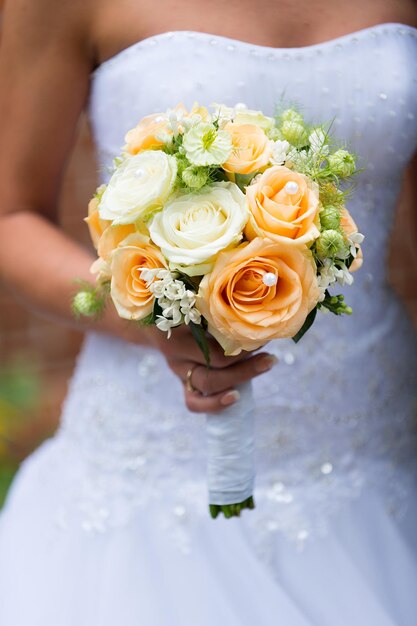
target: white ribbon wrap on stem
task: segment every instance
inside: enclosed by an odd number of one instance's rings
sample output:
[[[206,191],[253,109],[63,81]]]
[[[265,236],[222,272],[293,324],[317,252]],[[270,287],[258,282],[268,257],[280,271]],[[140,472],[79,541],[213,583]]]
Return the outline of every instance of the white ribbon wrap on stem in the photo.
[[[212,413],[206,415],[207,437],[209,503],[221,505],[241,503],[253,495],[255,474],[254,455],[254,399],[252,386],[250,382],[242,385],[237,388],[241,396],[239,401],[219,413]]]

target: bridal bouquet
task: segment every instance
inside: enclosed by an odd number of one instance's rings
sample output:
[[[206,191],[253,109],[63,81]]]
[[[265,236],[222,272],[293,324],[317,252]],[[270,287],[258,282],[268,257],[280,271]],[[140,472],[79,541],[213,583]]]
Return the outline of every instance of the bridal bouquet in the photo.
[[[114,168],[108,184],[100,186],[90,204],[86,221],[99,255],[91,270],[96,274],[96,287],[83,286],[73,300],[75,314],[97,315],[109,296],[122,318],[155,325],[169,337],[173,327],[188,325],[210,365],[207,335],[215,337],[227,356],[255,350],[276,338],[292,338],[297,342],[313,323],[317,310],[351,314],[343,296],[330,291],[335,284],[350,285],[353,280],[351,272],[362,264],[361,245],[363,238],[345,206],[346,193],[340,186],[355,173],[355,158],[345,149],[334,147],[326,126],[309,126],[295,108],[280,110],[274,118],[240,104],[233,108],[214,104],[212,112],[196,105],[189,111],[182,104],[166,112],[145,117],[126,136],[122,154],[114,159]],[[238,515],[242,508],[253,508],[254,463],[253,400],[250,384],[243,386],[241,402],[219,414],[207,415],[209,500],[211,514]]]

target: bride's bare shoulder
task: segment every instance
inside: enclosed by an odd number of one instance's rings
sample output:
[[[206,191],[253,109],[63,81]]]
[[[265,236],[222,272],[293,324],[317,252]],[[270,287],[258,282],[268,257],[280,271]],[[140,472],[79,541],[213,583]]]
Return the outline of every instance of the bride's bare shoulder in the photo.
[[[36,207],[46,215],[54,218],[62,172],[76,136],[78,120],[88,98],[91,68],[95,65],[93,48],[90,35],[91,18],[88,12],[91,0],[6,0],[2,22],[0,64],[0,135],[2,139],[2,149],[0,153],[0,214],[16,210],[20,207]]]
[[[94,47],[90,38],[92,20],[96,3],[92,0],[46,0],[10,0],[5,2],[2,23],[2,53],[4,57],[13,54],[30,54],[34,60],[46,52],[54,51],[58,53],[65,50],[82,55],[86,58],[93,55]]]

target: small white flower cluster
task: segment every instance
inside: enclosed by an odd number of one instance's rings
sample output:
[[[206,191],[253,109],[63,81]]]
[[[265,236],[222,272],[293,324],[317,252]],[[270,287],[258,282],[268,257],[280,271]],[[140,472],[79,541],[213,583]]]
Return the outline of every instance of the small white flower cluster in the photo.
[[[305,150],[298,150],[292,146],[286,156],[286,161],[290,162],[295,170],[299,170],[302,172],[309,166],[312,160],[312,155]]]
[[[348,254],[340,255],[333,259],[328,258],[324,260],[323,265],[319,267],[317,279],[319,288],[321,293],[320,302],[324,300],[325,296],[325,292],[330,286],[336,282],[342,286],[347,285],[349,286],[353,284],[354,278],[352,274],[349,270],[344,261]],[[349,245],[349,251],[353,258],[356,258],[358,251],[358,246],[363,243],[365,236],[358,232],[352,232],[347,238]]]
[[[287,159],[290,146],[289,142],[285,140],[275,140],[273,146],[272,153],[270,161],[273,165],[281,165],[285,163]]]
[[[223,128],[227,124],[235,119],[237,114],[240,112],[245,112],[248,108],[246,104],[241,102],[232,107],[228,107],[224,105],[216,104],[212,105],[214,106],[213,118],[217,120],[219,128]]]
[[[302,172],[307,173],[311,170],[317,169],[330,153],[330,148],[328,144],[328,137],[325,131],[322,128],[318,127],[311,131],[308,137],[309,150],[305,149],[298,149],[290,144],[287,149],[286,154],[286,161],[291,162],[294,168]]]
[[[169,338],[171,334],[171,329],[184,323],[188,325],[191,321],[196,324],[201,324],[201,315],[195,306],[196,298],[196,292],[186,288],[185,284],[177,278],[177,274],[165,269],[143,269],[141,272],[141,278],[146,282],[149,289],[154,295],[158,303],[162,310],[162,315],[157,315],[155,323],[160,330],[167,332]]]
[[[167,113],[168,117],[168,126],[172,131],[175,137],[181,132],[187,131],[195,125],[203,121],[201,115],[197,113],[190,115],[184,111],[178,110],[169,109]]]
[[[350,254],[355,258],[356,258],[358,250],[358,246],[363,243],[364,239],[364,235],[358,232],[353,232],[347,237],[349,244]]]
[[[179,134],[187,131],[195,125],[202,121],[201,115],[197,113],[189,116],[185,111],[170,109],[154,121],[161,122],[165,121],[167,124],[167,129],[173,133],[161,132],[156,135],[157,139],[167,145],[171,145],[174,138],[176,138]]]
[[[343,261],[339,260],[335,263],[330,259],[325,259],[323,266],[319,267],[317,280],[321,295],[318,302],[322,302],[325,298],[325,292],[330,286],[336,282],[341,285],[352,285],[354,280],[353,276],[349,271],[346,265]]]
[[[327,136],[322,128],[318,127],[311,132],[309,136],[309,142],[312,153],[319,154],[322,156],[326,156],[329,155],[330,149],[327,143]]]

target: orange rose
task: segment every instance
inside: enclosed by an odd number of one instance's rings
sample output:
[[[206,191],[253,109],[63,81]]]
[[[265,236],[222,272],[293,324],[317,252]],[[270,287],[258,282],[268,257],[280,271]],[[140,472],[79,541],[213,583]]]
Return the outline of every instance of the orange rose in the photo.
[[[291,170],[284,166],[277,166],[269,167],[261,176],[258,181],[246,188],[246,196],[251,216],[244,232],[249,240],[259,236],[264,236],[274,241],[281,241],[293,244],[309,244],[320,235],[317,225],[319,206],[319,194],[314,183],[305,176]]]
[[[142,119],[135,128],[132,129],[126,134],[125,139],[126,143],[125,150],[132,155],[139,153],[140,151],[155,148],[163,145],[163,141],[157,137],[162,134],[167,134],[171,135],[172,131],[168,127],[168,119],[166,115],[160,113],[147,116]]]
[[[346,208],[343,208],[341,214],[341,227],[343,231],[346,236],[359,232],[356,224],[349,212]],[[355,258],[351,264],[349,270],[351,272],[357,271],[362,266],[363,262],[363,254],[360,246],[357,244],[357,254]]]
[[[243,350],[255,350],[272,339],[293,337],[301,328],[308,314],[316,305],[320,295],[316,278],[316,269],[311,252],[306,248],[299,248],[283,242],[274,242],[261,238],[256,238],[248,243],[244,243],[232,250],[221,253],[217,260],[211,273],[205,276],[200,285],[197,304],[199,310],[208,322],[208,330],[220,344],[228,355],[237,355]]]
[[[249,174],[260,170],[268,165],[272,153],[273,143],[259,126],[252,124],[236,124],[229,122],[224,128],[231,136],[233,149],[226,163],[223,164],[223,168],[229,172],[243,174]]]
[[[130,235],[135,233],[135,226],[131,224],[126,225],[116,225],[107,227],[100,238],[97,247],[98,254],[104,261],[110,261],[111,253],[118,247],[120,243]]]
[[[90,201],[88,205],[88,217],[84,218],[84,220],[87,224],[89,229],[90,235],[95,248],[97,249],[98,243],[102,235],[105,230],[111,223],[111,221],[102,219],[100,218],[98,208],[100,201],[98,197],[94,196]]]
[[[190,117],[195,115],[199,115],[202,121],[207,121],[209,114],[207,108],[203,106],[199,106],[195,101],[189,113],[188,113],[183,104],[178,105],[175,110],[183,110],[183,117]]]
[[[133,320],[142,320],[152,313],[154,302],[154,296],[141,276],[141,269],[147,269],[166,268],[164,258],[158,249],[150,243],[149,237],[140,233],[135,233],[126,239],[123,246],[117,248],[112,255],[111,269],[112,273],[111,286],[111,295],[118,313],[123,318]]]
[[[168,113],[158,113],[144,117],[136,126],[128,132],[125,137],[126,144],[125,149],[128,153],[134,155],[143,150],[160,147],[163,143],[159,137],[161,135],[165,135],[172,136],[172,130],[168,124],[169,120]],[[195,102],[192,108],[189,112],[181,102],[172,110],[177,114],[177,118],[179,122],[179,131],[184,132],[180,122],[182,118],[188,118],[195,115],[199,115],[203,121],[208,117],[208,112],[205,107],[201,107]]]

